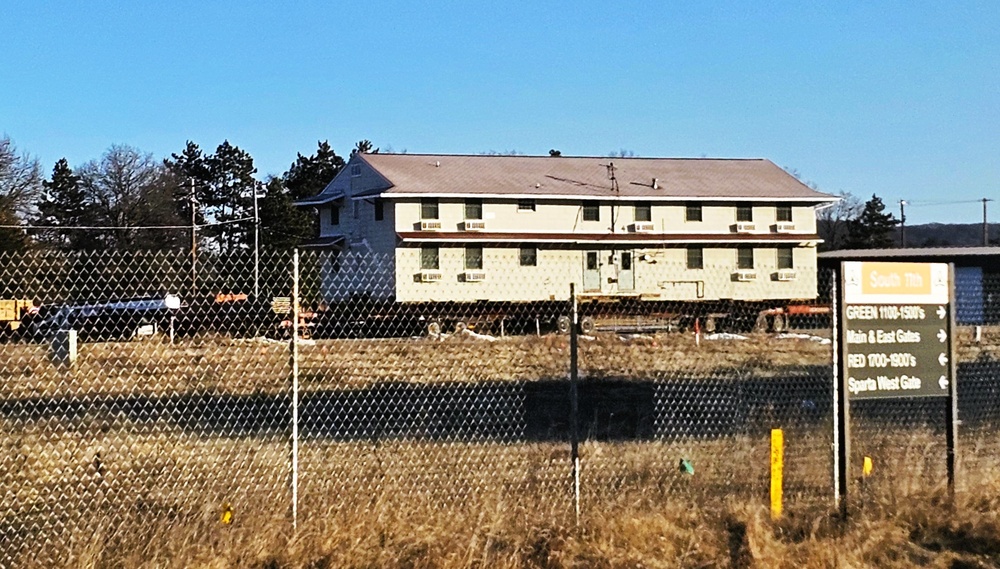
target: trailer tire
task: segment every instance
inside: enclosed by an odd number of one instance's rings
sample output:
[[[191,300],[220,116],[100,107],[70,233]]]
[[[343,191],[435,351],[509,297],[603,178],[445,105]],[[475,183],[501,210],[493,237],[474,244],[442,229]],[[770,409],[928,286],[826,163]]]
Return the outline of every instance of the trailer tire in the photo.
[[[596,327],[595,323],[592,317],[586,316],[580,320],[580,331],[582,334],[589,335],[595,331]]]
[[[454,330],[455,333],[458,334],[464,333],[468,328],[468,324],[464,321],[460,320],[455,323]]]
[[[442,330],[441,323],[437,321],[433,321],[428,323],[426,327],[427,336],[432,338],[436,338],[440,337]]]
[[[559,334],[567,334],[570,332],[572,324],[570,317],[565,315],[561,315],[556,320],[556,329]]]
[[[710,334],[715,332],[717,325],[716,320],[714,316],[708,316],[705,321],[705,332]]]

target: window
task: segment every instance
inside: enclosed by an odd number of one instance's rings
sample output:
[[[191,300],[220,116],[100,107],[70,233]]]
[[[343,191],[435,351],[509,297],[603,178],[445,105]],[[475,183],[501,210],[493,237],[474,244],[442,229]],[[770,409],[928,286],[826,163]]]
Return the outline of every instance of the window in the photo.
[[[472,220],[481,220],[483,212],[483,203],[481,199],[467,199],[465,203],[465,219]]]
[[[356,164],[351,166],[351,176],[353,177],[357,177],[361,175],[361,168],[360,164]]]
[[[335,205],[330,208],[330,214],[329,219],[330,225],[335,226],[339,225],[340,221],[340,206]]]
[[[583,206],[583,221],[600,221],[600,209],[598,203],[585,203]]]
[[[736,222],[753,222],[753,209],[751,205],[738,205],[736,211]]]
[[[747,269],[754,269],[754,257],[752,248],[740,247],[737,251],[737,268],[742,270]]]
[[[380,221],[384,220],[384,201],[380,198],[376,198],[374,201],[374,217],[375,221]]]
[[[777,250],[777,269],[794,269],[793,256],[793,249],[790,247],[779,247]]]
[[[622,252],[621,255],[620,270],[624,271],[628,271],[632,270],[632,254],[629,252]]]
[[[776,207],[776,221],[781,222],[792,222],[792,207],[787,205],[780,205]]]
[[[353,202],[353,215],[354,219],[359,219],[360,217],[361,201],[357,200]]]
[[[697,247],[691,247],[687,249],[687,269],[704,269],[703,248]]]
[[[519,256],[520,258],[520,266],[537,266],[537,249],[533,247],[521,247]]]
[[[428,247],[426,246],[421,248],[421,270],[439,270],[439,249],[436,247]]]
[[[703,221],[702,212],[702,204],[698,203],[688,203],[686,206],[685,217],[686,221],[697,222]]]
[[[536,211],[536,203],[534,199],[518,199],[518,212],[531,211]]]
[[[599,258],[597,252],[586,252],[586,270],[599,270]]]
[[[645,203],[639,203],[635,204],[634,219],[637,222],[652,222],[651,209],[651,204],[647,202]]]
[[[465,269],[470,270],[483,269],[483,247],[465,247]]]
[[[435,220],[439,218],[439,209],[438,200],[434,198],[425,198],[421,200],[421,219],[428,220]]]

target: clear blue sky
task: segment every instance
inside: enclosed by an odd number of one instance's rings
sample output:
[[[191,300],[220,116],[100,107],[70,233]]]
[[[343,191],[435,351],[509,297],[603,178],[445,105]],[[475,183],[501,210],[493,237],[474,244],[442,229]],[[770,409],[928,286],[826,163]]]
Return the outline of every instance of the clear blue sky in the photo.
[[[907,212],[909,223],[981,221],[981,205],[931,206],[918,203],[1000,197],[1000,2],[913,2],[437,2],[107,1],[4,0],[0,9],[0,128],[24,151],[41,158],[46,171],[63,155],[75,166],[98,156],[112,143],[128,144],[162,157],[181,150],[188,138],[211,150],[225,138],[251,152],[262,175],[283,173],[299,152],[313,153],[317,140],[327,139],[342,156],[362,137],[398,152],[467,153],[502,151],[542,154],[555,147],[567,155],[604,155],[623,148],[641,156],[766,157],[828,191],[880,196],[896,210],[899,198],[916,202]],[[1000,201],[992,203],[991,221],[1000,222]]]

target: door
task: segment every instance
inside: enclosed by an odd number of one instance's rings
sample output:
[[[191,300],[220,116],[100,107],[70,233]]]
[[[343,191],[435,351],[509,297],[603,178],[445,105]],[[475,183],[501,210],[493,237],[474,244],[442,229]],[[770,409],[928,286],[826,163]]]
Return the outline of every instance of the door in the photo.
[[[584,292],[600,292],[601,288],[600,267],[600,253],[597,251],[586,251],[584,257],[584,273],[583,284]]]
[[[634,254],[630,251],[621,251],[617,257],[617,269],[618,291],[623,293],[635,291],[635,281],[633,264],[634,260]]]

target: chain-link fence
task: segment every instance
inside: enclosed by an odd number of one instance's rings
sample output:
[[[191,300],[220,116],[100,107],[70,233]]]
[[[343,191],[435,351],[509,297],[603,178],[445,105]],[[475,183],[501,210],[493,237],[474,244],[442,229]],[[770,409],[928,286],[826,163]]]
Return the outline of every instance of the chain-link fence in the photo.
[[[670,255],[628,259],[569,248],[552,252],[469,248],[457,262],[443,249],[402,249],[390,257],[318,251],[218,257],[210,253],[124,252],[29,253],[0,259],[0,391],[0,495],[0,565],[14,567],[74,565],[111,558],[128,567],[185,547],[285,539],[297,528],[363,527],[378,533],[399,519],[432,524],[445,518],[474,524],[483,511],[536,512],[569,522],[624,510],[654,511],[670,500],[721,504],[734,498],[765,504],[768,490],[770,428],[785,429],[785,488],[788,505],[833,504],[833,380],[830,296],[834,274],[816,270],[753,271],[673,262]],[[862,491],[895,497],[944,483],[943,399],[875,403],[853,407],[857,461],[871,455],[877,465]],[[976,298],[985,309],[958,328],[962,488],[972,490],[995,470],[1000,333],[993,308],[999,283],[985,278]],[[581,259],[550,270],[539,262],[544,254]]]

